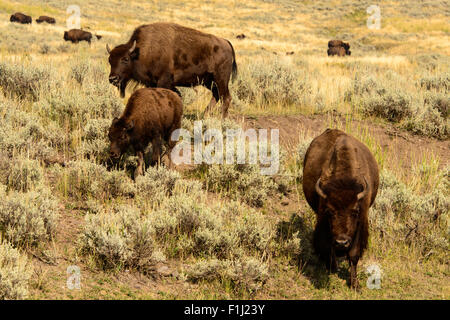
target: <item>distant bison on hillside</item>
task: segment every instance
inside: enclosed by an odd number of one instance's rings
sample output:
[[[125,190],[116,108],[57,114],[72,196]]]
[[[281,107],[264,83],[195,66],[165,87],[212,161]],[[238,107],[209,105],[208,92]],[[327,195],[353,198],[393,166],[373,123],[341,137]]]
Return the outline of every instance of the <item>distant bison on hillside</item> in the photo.
[[[11,15],[10,20],[10,22],[17,22],[23,24],[31,24],[32,22],[32,17],[19,12],[18,12]]]
[[[70,41],[73,43],[77,43],[80,41],[87,41],[90,45],[92,38],[92,33],[90,32],[79,29],[72,29],[64,32],[64,40],[66,41]],[[101,39],[102,37],[103,36],[95,35],[97,39]]]
[[[37,23],[41,23],[45,22],[49,24],[55,24],[56,22],[55,18],[46,16],[40,16],[36,21]]]
[[[350,47],[349,43],[344,42],[341,40],[330,40],[328,43],[328,47],[329,49],[327,50],[328,56],[336,55],[340,56],[351,55]]]
[[[129,99],[126,107],[121,117],[113,120],[108,135],[110,142],[110,155],[112,159],[116,159],[130,147],[134,149],[138,158],[138,165],[135,171],[134,178],[143,174],[144,158],[144,151],[148,144],[152,142],[152,163],[155,164],[160,160],[161,152],[162,140],[166,141],[168,145],[168,153],[170,162],[170,152],[176,143],[170,139],[173,131],[181,127],[181,122],[183,109],[180,97],[174,92],[170,90],[162,88],[143,88],[134,92]]]
[[[111,69],[109,80],[113,85],[119,88],[121,96],[125,95],[126,86],[130,80],[134,80],[148,87],[160,87],[170,89],[180,94],[176,86],[188,87],[202,85],[211,90],[213,96],[206,110],[208,111],[215,106],[218,101],[222,99],[222,116],[226,117],[231,100],[228,84],[231,76],[237,74],[237,68],[234,49],[230,42],[224,39],[173,23],[155,23],[141,26],[136,29],[127,43],[118,46],[112,49],[107,45]]]
[[[350,286],[355,289],[359,287],[357,277],[357,264],[367,246],[369,230],[368,225],[368,210],[373,203],[377,194],[379,183],[379,171],[375,158],[365,145],[353,137],[339,130],[328,129],[323,133],[314,139],[305,154],[303,176],[303,188],[306,200],[317,215],[317,220],[314,232],[313,243],[316,252],[331,271],[336,271],[337,267],[336,257],[346,256],[350,266]]]

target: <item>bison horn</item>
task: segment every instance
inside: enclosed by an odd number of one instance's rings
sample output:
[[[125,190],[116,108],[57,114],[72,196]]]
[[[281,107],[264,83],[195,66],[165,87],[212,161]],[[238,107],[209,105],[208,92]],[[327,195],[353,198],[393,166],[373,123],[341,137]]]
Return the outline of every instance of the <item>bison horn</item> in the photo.
[[[109,44],[106,44],[106,48],[109,55],[111,52],[111,48],[110,50]]]
[[[136,46],[136,41],[135,39],[132,46],[129,50],[130,54],[131,53],[135,50]]]
[[[362,192],[361,192],[357,195],[357,199],[358,201],[365,197],[367,193],[368,189],[368,184],[366,179],[363,175],[364,185],[364,187]]]
[[[319,178],[316,183],[315,188],[316,192],[320,195],[319,196],[325,199],[327,198],[326,194],[323,191],[320,186],[320,178]]]

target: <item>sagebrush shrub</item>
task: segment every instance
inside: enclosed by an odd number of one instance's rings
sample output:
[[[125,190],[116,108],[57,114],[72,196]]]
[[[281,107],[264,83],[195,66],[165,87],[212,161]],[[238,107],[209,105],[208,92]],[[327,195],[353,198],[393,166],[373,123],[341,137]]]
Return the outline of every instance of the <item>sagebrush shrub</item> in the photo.
[[[202,260],[191,266],[187,272],[187,279],[192,282],[205,281],[211,281],[218,280],[222,282],[229,282],[235,291],[239,291],[243,290],[250,293],[253,293],[260,290],[269,277],[267,264],[259,260],[252,257],[247,257],[245,256],[234,260],[219,260],[215,259],[207,260]]]
[[[148,218],[142,217],[138,209],[128,206],[117,206],[109,209],[105,210],[98,214],[90,214],[86,216],[86,222],[79,241],[80,249],[86,254],[92,255],[99,266],[105,269],[135,268],[145,273],[150,272],[157,263],[165,259],[157,247],[153,236],[154,230]]]
[[[252,61],[240,68],[238,77],[236,82],[232,84],[232,93],[240,100],[252,104],[263,106],[272,104],[287,105],[295,104],[302,99],[304,95],[310,92],[310,87],[308,79],[308,73],[303,70],[293,67],[289,62],[278,59],[273,59],[269,60],[260,60]]]
[[[426,76],[420,79],[420,86],[428,90],[433,90],[431,89],[447,92],[450,90],[450,73],[445,73],[447,74],[442,74],[434,76]]]
[[[3,241],[0,245],[0,300],[19,300],[27,298],[28,294],[28,284],[32,274],[32,269],[27,257],[14,248],[7,242]]]
[[[78,200],[88,200],[89,198],[104,199],[108,199],[120,196],[132,196],[136,193],[136,188],[128,176],[125,171],[120,171],[114,170],[108,171],[105,167],[86,160],[72,161],[67,163],[65,168],[55,168],[60,179],[61,188],[64,188],[64,192]]]
[[[448,214],[450,206],[448,198],[448,191],[445,187],[445,182],[437,186],[433,192],[419,196],[415,194],[404,184],[398,181],[396,177],[391,173],[383,170],[380,175],[380,186],[376,200],[369,212],[370,226],[381,237],[389,239],[394,243],[398,241],[404,241],[421,249],[423,254],[427,254],[431,250],[439,252],[448,248],[447,225]]]
[[[36,66],[26,66],[23,64],[12,64],[4,62],[0,62],[0,86],[5,90],[3,91],[13,95],[21,99],[28,98],[34,100],[38,99],[41,91],[49,88],[52,77],[52,73],[48,67],[44,66],[34,67]]]
[[[251,206],[261,207],[268,196],[274,192],[277,188],[277,186],[271,178],[260,173],[260,168],[258,165],[238,164],[225,165],[211,165],[208,169],[206,179],[206,183],[209,189],[218,192],[222,192],[236,199],[241,199]]]
[[[39,161],[28,159],[20,159],[20,158],[15,161],[11,161],[9,169],[5,176],[6,180],[6,185],[10,188],[15,190],[24,192],[28,191],[41,184],[43,179],[44,173]]]
[[[0,204],[0,230],[5,239],[17,246],[34,246],[38,245],[42,242],[50,239],[55,233],[58,216],[58,203],[49,193],[45,188],[40,190],[26,193],[14,192],[7,194],[4,192],[0,193],[4,199]]]

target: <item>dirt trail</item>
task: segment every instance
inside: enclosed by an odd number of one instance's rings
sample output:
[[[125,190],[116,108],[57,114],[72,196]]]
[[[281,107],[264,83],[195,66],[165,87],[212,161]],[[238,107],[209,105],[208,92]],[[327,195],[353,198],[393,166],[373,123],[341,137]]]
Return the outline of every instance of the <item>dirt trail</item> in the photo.
[[[385,127],[365,121],[352,120],[353,126],[367,127],[370,134],[381,147],[391,155],[395,155],[395,158],[401,161],[404,167],[410,167],[412,163],[419,163],[424,155],[430,156],[432,154],[440,159],[440,168],[444,167],[450,163],[450,140],[441,141],[434,139],[413,135],[405,131],[392,127]],[[273,115],[252,117],[234,116],[234,120],[242,122],[243,120],[245,128],[256,128],[279,129],[281,145],[288,150],[294,151],[300,139],[303,135],[314,137],[318,135],[328,128],[329,118],[325,115],[306,116],[302,115],[286,116],[274,116]],[[343,116],[339,121],[345,123]]]

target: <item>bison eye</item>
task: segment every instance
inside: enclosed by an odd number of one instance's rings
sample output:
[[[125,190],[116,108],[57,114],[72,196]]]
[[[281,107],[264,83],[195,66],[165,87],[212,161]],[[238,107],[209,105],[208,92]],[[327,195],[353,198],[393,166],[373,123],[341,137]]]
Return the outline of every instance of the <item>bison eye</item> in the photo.
[[[354,209],[352,211],[352,215],[357,216],[358,216],[360,212],[359,208]]]
[[[129,58],[128,57],[124,57],[123,59],[123,63],[124,62],[128,63],[129,62]]]

